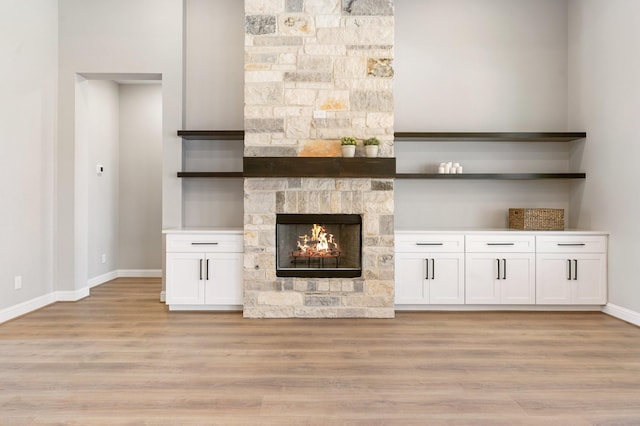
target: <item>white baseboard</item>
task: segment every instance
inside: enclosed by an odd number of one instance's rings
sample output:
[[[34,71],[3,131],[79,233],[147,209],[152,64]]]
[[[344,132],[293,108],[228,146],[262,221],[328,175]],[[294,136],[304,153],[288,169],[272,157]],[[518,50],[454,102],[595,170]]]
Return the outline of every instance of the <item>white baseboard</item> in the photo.
[[[614,304],[609,303],[602,308],[602,312],[640,327],[640,313]]]
[[[86,287],[78,290],[70,291],[55,291],[18,304],[2,310],[0,310],[0,324],[7,321],[29,313],[56,302],[72,302],[77,301],[89,296],[91,288],[120,277],[162,277],[162,270],[117,270],[89,279]],[[164,291],[161,295],[161,301],[164,301]]]
[[[154,269],[146,270],[130,269],[132,270],[117,270],[117,277],[132,278],[138,277],[142,278],[147,277],[155,278],[162,277],[162,270],[159,269],[155,270]]]
[[[49,294],[42,296],[23,302],[0,311],[0,324],[7,321],[29,313],[53,303],[56,302],[54,293],[49,293]]]
[[[88,288],[92,288],[112,280],[118,278],[118,275],[119,276],[117,271],[112,271],[105,274],[92,278],[88,280]]]
[[[162,277],[162,270],[126,269],[128,270],[118,270],[112,271],[96,277],[92,278],[88,280],[89,289],[117,278],[133,278],[158,277]]]
[[[66,302],[72,302],[77,301],[89,296],[90,292],[89,286],[88,286],[81,289],[73,291],[57,291],[53,292],[54,298],[55,296],[55,301]]]

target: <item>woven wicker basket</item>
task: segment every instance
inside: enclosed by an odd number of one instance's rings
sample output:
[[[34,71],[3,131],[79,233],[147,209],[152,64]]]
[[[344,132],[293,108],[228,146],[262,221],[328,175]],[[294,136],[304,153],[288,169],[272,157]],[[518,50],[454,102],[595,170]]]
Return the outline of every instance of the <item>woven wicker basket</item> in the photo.
[[[523,230],[564,230],[564,209],[534,208],[509,208],[509,228]]]

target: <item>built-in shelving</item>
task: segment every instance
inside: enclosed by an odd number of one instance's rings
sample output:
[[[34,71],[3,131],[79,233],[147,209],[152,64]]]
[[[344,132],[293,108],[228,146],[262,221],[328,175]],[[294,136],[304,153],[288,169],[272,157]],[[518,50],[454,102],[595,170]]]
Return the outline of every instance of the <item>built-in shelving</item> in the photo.
[[[586,138],[586,132],[396,132],[393,139],[397,142],[568,142]],[[398,179],[430,179],[463,180],[534,180],[557,179],[586,179],[586,173],[475,173],[453,174],[417,173],[399,173],[394,176]]]
[[[371,177],[407,179],[484,180],[534,180],[557,179],[586,179],[586,173],[475,173],[453,174],[417,173],[396,173],[395,169],[396,165],[395,158],[371,158],[361,157],[353,158],[331,157],[243,157],[243,171],[233,172],[177,172],[179,178],[231,178],[254,177]],[[568,142],[586,138],[586,132],[395,132],[394,137],[396,142],[410,141],[423,142],[454,142],[458,141],[475,142]],[[244,140],[244,130],[179,130],[177,134],[185,140]]]
[[[567,142],[586,138],[586,132],[395,132],[394,137],[395,141],[416,141],[431,142],[444,141],[487,142],[491,141],[500,142]]]
[[[176,134],[184,140],[207,140],[230,141],[239,141],[243,142],[244,138],[244,130],[178,130]],[[243,178],[243,171],[233,172],[192,172],[182,171],[177,173],[177,177],[182,178]]]

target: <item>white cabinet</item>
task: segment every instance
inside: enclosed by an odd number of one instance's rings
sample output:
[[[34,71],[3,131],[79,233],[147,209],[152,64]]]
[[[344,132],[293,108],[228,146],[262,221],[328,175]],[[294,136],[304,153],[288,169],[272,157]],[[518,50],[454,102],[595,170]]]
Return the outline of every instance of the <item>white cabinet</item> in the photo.
[[[537,244],[539,248],[536,258],[537,280],[537,300],[539,304],[591,305],[595,304],[604,305],[607,300],[607,284],[606,236],[537,236]]]
[[[465,268],[466,295],[465,302],[469,304],[535,304],[535,255],[531,253],[467,253]]]
[[[171,309],[226,309],[237,308],[242,305],[242,270],[243,258],[242,249],[243,245],[241,233],[216,233],[212,232],[202,233],[183,233],[167,234],[166,241],[166,301]]]
[[[466,242],[467,251],[465,266],[465,303],[470,304],[535,304],[535,239],[533,235],[489,235],[466,235]]]
[[[395,305],[446,304],[464,304],[464,237],[460,235],[434,235],[413,233],[411,234],[398,234],[396,239],[395,290]]]

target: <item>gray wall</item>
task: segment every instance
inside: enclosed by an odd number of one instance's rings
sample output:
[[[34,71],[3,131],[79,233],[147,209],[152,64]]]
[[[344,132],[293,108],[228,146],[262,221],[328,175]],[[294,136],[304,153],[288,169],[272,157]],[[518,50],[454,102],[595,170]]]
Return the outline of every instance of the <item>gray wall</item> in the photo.
[[[119,271],[123,273],[157,271],[162,268],[161,210],[162,184],[162,89],[160,82],[152,84],[122,84],[109,80],[88,80],[82,86],[86,101],[84,122],[77,126],[77,135],[81,130],[87,134],[88,148],[88,274],[90,281],[103,282],[102,276]],[[104,166],[104,173],[98,176],[96,169],[97,164]]]
[[[118,84],[111,81],[87,80],[87,118],[88,162],[87,166],[88,196],[88,277],[94,278],[117,270],[117,249],[119,190],[119,172],[120,168],[119,153],[119,115],[120,105]],[[99,164],[105,167],[102,175],[96,174],[96,167]],[[102,255],[106,258],[102,264]]]
[[[201,129],[238,130],[243,128],[244,90],[244,1],[234,0],[185,0],[185,129]]]
[[[244,2],[236,0],[186,0],[185,87],[185,129],[239,130],[243,128],[244,88]],[[183,179],[183,226],[204,226],[241,227],[243,223],[243,179]],[[192,171],[238,171],[242,169],[243,147],[241,141],[189,141],[184,144],[183,170]]]
[[[119,194],[118,259],[117,266],[119,270],[162,270],[162,216],[161,212],[162,204],[162,88],[160,84],[120,84],[119,89],[119,131],[119,157],[120,165]]]
[[[560,0],[423,0],[419,1],[397,0],[395,6],[397,26],[396,30],[395,91],[396,131],[561,131],[566,128],[567,76],[567,2]]]
[[[181,166],[181,145],[175,131],[182,127],[182,55],[183,5],[181,0],[60,0],[59,63],[58,147],[57,170],[58,198],[56,227],[58,234],[55,251],[57,255],[56,287],[63,290],[74,291],[81,297],[88,281],[88,224],[87,141],[77,131],[77,116],[83,112],[77,110],[76,89],[83,84],[78,72],[89,78],[112,78],[130,73],[139,77],[149,73],[162,75],[162,88],[163,108],[162,112],[163,166],[162,224],[167,227],[182,225],[181,182],[175,175]]]
[[[4,65],[0,72],[0,121],[2,154],[0,160],[0,233],[4,241],[0,246],[0,311],[49,293],[53,290],[53,237],[54,182],[53,178],[56,136],[57,48],[57,3],[49,0],[34,0],[27,2],[0,2],[0,26],[3,35],[0,39],[0,52]],[[14,290],[14,276],[21,276],[23,280],[23,289]]]
[[[570,0],[569,5],[569,27],[570,43],[569,68],[570,125],[588,131],[588,138],[582,150],[575,155],[574,161],[581,162],[588,173],[585,185],[573,194],[571,206],[580,227],[610,230],[609,271],[609,299],[611,303],[640,313],[640,287],[638,281],[640,266],[636,255],[640,252],[640,229],[637,218],[640,205],[636,162],[640,156],[640,134],[638,127],[640,108],[640,48],[640,2],[633,0],[610,0],[605,2],[596,0]]]
[[[551,0],[427,0],[421,1],[397,0],[395,6],[396,13],[395,90],[395,131],[567,131],[567,6],[565,1]],[[576,184],[564,181],[535,182],[396,180],[396,229],[408,229],[442,227],[506,227],[508,207],[545,207],[569,209],[569,194]],[[434,172],[438,163],[449,161],[462,163],[465,172],[548,172],[569,171],[570,146],[566,144],[504,143],[436,143],[400,142],[394,147],[400,172]]]

